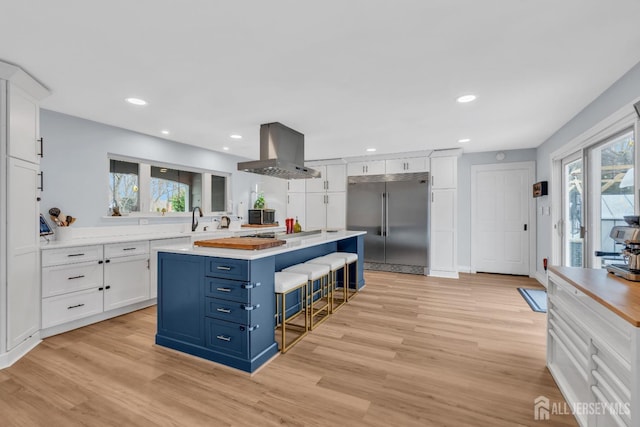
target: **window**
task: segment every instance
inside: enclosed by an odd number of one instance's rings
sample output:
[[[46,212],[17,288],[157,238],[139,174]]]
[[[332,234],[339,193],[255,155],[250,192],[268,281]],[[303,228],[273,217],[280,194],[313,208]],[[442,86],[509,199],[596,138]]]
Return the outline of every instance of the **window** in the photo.
[[[150,207],[150,212],[184,212],[191,211],[193,207],[201,205],[202,181],[202,174],[198,173],[155,166],[151,166],[150,193],[151,200]]]
[[[113,209],[117,207],[121,213],[133,212],[146,214],[157,213],[162,215],[183,213],[192,211],[194,207],[201,207],[204,213],[226,213],[229,181],[230,174],[221,172],[215,172],[158,164],[150,164],[150,162],[109,158],[109,215],[113,214]]]
[[[111,159],[110,163],[109,184],[110,182],[109,205],[109,210],[113,212],[116,208],[120,213],[135,212],[139,212],[139,164]]]
[[[223,176],[211,175],[211,212],[224,212],[226,209],[226,177]]]

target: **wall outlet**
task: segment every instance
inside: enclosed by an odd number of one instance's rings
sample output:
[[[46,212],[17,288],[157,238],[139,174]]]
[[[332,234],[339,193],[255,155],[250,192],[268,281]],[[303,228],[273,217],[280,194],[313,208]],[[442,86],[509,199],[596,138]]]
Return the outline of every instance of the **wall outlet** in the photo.
[[[140,218],[139,221],[139,225],[147,225],[149,224],[149,220],[145,218]]]

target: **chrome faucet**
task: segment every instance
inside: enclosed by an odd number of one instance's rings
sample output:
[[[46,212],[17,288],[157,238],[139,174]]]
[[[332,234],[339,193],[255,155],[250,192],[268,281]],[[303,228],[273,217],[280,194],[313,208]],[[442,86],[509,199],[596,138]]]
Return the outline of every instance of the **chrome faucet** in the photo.
[[[198,221],[195,215],[195,211],[198,210],[199,212],[199,216],[202,217],[203,217],[203,215],[202,211],[199,206],[198,208],[197,206],[193,208],[192,215],[192,232],[195,232],[198,225]]]

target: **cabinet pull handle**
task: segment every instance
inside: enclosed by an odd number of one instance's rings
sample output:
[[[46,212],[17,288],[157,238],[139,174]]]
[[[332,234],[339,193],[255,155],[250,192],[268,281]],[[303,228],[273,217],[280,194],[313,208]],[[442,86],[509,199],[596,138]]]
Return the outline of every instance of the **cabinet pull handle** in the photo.
[[[112,286],[109,285],[105,286],[105,290],[106,288],[107,290],[111,288],[111,287]]]
[[[67,307],[67,309],[72,309],[81,307],[85,305],[86,304],[83,303],[79,304]]]
[[[43,137],[42,137],[37,140],[40,144],[40,153],[36,154],[40,157],[43,158],[44,151],[43,150]]]
[[[247,331],[251,332],[259,328],[260,327],[259,324],[255,324],[257,325],[251,326],[247,329],[249,330]]]
[[[324,182],[326,182],[326,190],[329,190],[329,181],[328,180]]]
[[[290,204],[290,195],[287,195],[287,204]]]
[[[44,189],[44,172],[42,171],[38,174],[40,177],[40,186],[36,189],[43,191]]]
[[[99,260],[98,263],[99,264],[103,264],[104,261],[103,260]]]
[[[123,251],[129,251],[137,249],[134,247],[129,247],[131,248],[124,248]]]
[[[76,254],[68,254],[68,257],[74,257],[82,256],[86,255],[83,253],[78,253]]]
[[[230,309],[222,308],[217,308],[216,311],[224,313],[231,313],[231,310]]]
[[[108,259],[103,262],[107,263],[110,263],[112,261]]]
[[[226,336],[222,335],[217,335],[216,338],[223,341],[229,342],[231,341],[231,337]]]
[[[99,287],[98,289],[99,291],[103,291],[104,289],[104,287]]]
[[[231,289],[229,288],[223,288],[219,287],[215,290],[222,292],[231,292]]]
[[[231,267],[225,266],[216,266],[217,270],[230,271],[231,269]]]
[[[241,288],[244,289],[250,289],[261,286],[261,283],[259,282],[255,282],[257,283],[249,284],[245,284],[241,285]]]
[[[68,280],[71,280],[83,278],[86,276],[84,275],[81,275],[77,276],[69,277]]]
[[[243,309],[247,311],[251,311],[256,309],[260,307],[260,304],[255,304],[257,305],[245,305],[244,304]]]

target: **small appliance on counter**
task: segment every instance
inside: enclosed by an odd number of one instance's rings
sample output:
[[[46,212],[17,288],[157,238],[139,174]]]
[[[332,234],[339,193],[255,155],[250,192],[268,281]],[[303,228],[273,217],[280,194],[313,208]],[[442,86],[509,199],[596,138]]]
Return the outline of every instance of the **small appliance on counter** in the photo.
[[[610,264],[606,266],[607,271],[627,280],[640,282],[640,217],[636,216],[625,216],[624,218],[629,226],[614,226],[610,233],[610,237],[617,243],[625,246],[621,253],[627,263],[624,264]],[[596,255],[607,255],[603,253],[596,253]]]
[[[248,224],[255,225],[275,224],[275,209],[249,209],[248,214]]]

